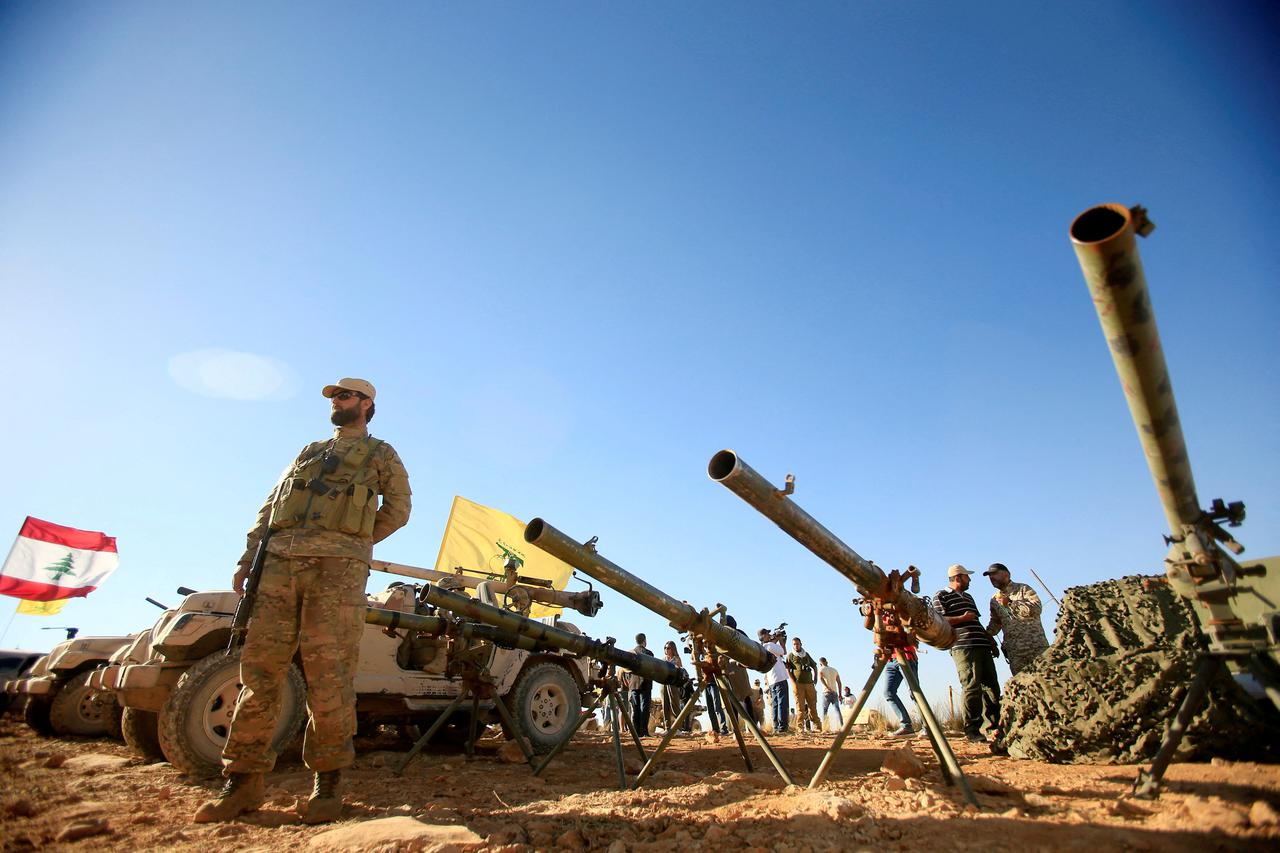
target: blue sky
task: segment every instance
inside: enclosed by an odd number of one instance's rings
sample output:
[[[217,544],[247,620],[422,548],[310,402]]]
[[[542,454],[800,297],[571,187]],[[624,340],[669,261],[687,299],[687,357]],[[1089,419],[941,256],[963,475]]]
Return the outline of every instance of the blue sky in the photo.
[[[101,634],[138,630],[156,618],[144,595],[173,603],[175,586],[225,587],[258,503],[299,446],[328,433],[320,386],[346,374],[370,378],[380,391],[373,432],[396,445],[414,481],[415,515],[376,555],[397,562],[432,565],[453,494],[551,523],[680,599],[727,603],[745,627],[785,622],[858,684],[871,653],[846,581],[705,475],[706,461],[726,446],[774,481],[797,474],[796,501],[865,557],[885,567],[922,566],[932,592],[951,563],[1005,562],[1025,581],[1032,566],[1056,589],[1160,567],[1164,521],[1066,232],[1075,214],[1099,202],[1144,203],[1159,228],[1141,247],[1201,495],[1249,503],[1241,540],[1255,556],[1280,553],[1277,348],[1280,203],[1275,13],[1252,3],[835,4],[6,4],[0,11],[0,290],[7,320],[0,360],[9,370],[9,487],[0,492],[0,531],[33,516],[119,536],[122,566],[107,585],[54,620],[16,616],[2,644],[47,648],[50,621]],[[584,629],[626,640],[639,629],[658,641],[671,634],[661,619],[607,591],[605,610]],[[948,657],[927,654],[921,671],[935,695],[957,681]]]

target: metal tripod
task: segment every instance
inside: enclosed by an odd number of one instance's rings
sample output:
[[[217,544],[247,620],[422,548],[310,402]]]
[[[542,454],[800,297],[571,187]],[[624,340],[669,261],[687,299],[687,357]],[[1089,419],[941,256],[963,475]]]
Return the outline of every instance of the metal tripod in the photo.
[[[1235,661],[1251,672],[1262,686],[1266,694],[1276,708],[1280,710],[1280,668],[1265,650],[1243,651],[1202,651],[1198,658],[1193,678],[1149,770],[1139,770],[1133,786],[1133,796],[1143,799],[1156,799],[1159,795],[1163,777],[1194,716],[1200,711],[1206,701],[1210,684],[1223,670],[1228,661]]]
[[[534,754],[521,735],[513,717],[500,696],[496,695],[495,685],[485,666],[472,659],[464,657],[460,660],[462,690],[396,765],[393,772],[397,775],[402,775],[405,768],[443,727],[464,701],[471,699],[471,709],[468,738],[465,745],[465,752],[468,758],[473,757],[478,733],[479,706],[481,701],[491,701],[506,728],[512,735],[528,763],[532,763]]]
[[[652,772],[658,760],[682,725],[692,713],[698,701],[705,693],[711,684],[715,683],[719,691],[721,700],[730,710],[728,715],[731,721],[737,746],[748,772],[754,772],[739,723],[745,723],[786,785],[795,784],[759,727],[734,696],[716,656],[707,654],[707,648],[704,640],[696,634],[691,635],[695,665],[700,676],[697,688],[669,726],[653,755],[648,760],[638,775],[634,785],[637,789]]]
[[[888,662],[890,653],[896,657],[920,713],[933,750],[938,759],[942,775],[946,784],[959,787],[965,799],[976,807],[980,806],[960,767],[957,759],[923,692],[918,678],[901,648],[891,649],[882,648],[872,672],[858,696],[855,706],[817,769],[808,786],[811,790],[824,782],[831,764],[851,730]]]
[[[629,788],[626,778],[621,732],[623,728],[629,733],[643,763],[647,757],[640,740],[632,725],[629,704],[625,698],[613,665],[609,664],[596,684],[598,691],[590,706],[583,711],[573,728],[534,768],[534,776],[540,775],[546,768],[564,749],[585,722],[590,719],[596,710],[603,706],[611,730],[620,791]]]

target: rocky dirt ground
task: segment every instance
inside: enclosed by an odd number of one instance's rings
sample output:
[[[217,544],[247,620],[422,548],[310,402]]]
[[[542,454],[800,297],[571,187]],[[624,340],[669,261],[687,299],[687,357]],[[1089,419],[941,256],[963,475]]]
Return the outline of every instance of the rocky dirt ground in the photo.
[[[428,749],[398,778],[388,768],[407,746],[389,734],[362,742],[356,766],[346,774],[346,809],[341,823],[319,828],[299,824],[294,803],[309,792],[310,776],[294,754],[285,756],[268,782],[270,801],[262,811],[226,825],[191,825],[187,817],[218,786],[215,780],[189,780],[165,763],[146,763],[112,740],[41,739],[12,715],[0,719],[0,846],[5,850],[43,849],[146,850],[469,850],[517,853],[535,849],[622,851],[727,849],[740,850],[1082,850],[1194,851],[1280,848],[1280,766],[1233,762],[1172,766],[1167,791],[1157,803],[1126,798],[1136,768],[1125,766],[1062,766],[990,756],[982,746],[952,741],[983,807],[967,807],[956,789],[945,786],[926,740],[865,737],[847,740],[827,783],[817,790],[785,786],[756,746],[749,747],[756,772],[747,773],[730,737],[715,743],[698,734],[677,739],[656,773],[639,791],[619,791],[610,741],[603,732],[582,732],[541,779],[494,744],[470,762],[460,753]],[[808,780],[830,742],[830,735],[792,735],[775,741],[783,761],[796,779]],[[920,776],[900,754],[902,775],[882,768],[887,754],[902,747],[921,759]],[[634,749],[628,753],[629,771],[639,770]]]

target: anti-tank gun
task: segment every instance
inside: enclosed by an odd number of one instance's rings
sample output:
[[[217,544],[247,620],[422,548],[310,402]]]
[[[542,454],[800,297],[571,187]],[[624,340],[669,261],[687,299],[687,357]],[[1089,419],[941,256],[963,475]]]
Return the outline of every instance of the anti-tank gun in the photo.
[[[472,726],[467,748],[469,753],[476,738],[475,722],[480,702],[490,702],[531,764],[534,751],[549,752],[534,770],[540,773],[602,701],[609,700],[608,712],[618,750],[619,777],[624,783],[619,728],[628,717],[624,712],[614,668],[622,668],[659,683],[678,686],[689,678],[682,669],[655,658],[616,649],[612,637],[603,642],[540,620],[535,620],[428,583],[418,588],[416,613],[370,607],[365,621],[395,633],[400,629],[449,639],[447,676],[462,679],[463,689],[401,761],[397,773],[415,756],[468,698],[472,700]],[[578,714],[580,703],[574,703],[575,719],[564,718],[552,721],[564,734],[553,742],[530,740],[535,749],[526,748],[522,734],[532,734],[514,720],[486,668],[485,644],[535,653],[567,653],[599,662],[588,683],[598,694],[586,714]],[[540,696],[516,693],[515,717],[537,719]],[[643,749],[632,733],[642,757]]]
[[[852,581],[871,612],[867,625],[875,631],[878,659],[847,720],[809,783],[810,788],[820,785],[888,661],[897,658],[920,711],[946,781],[959,785],[967,799],[976,806],[977,802],[919,684],[913,668],[907,664],[905,645],[910,634],[938,649],[948,649],[955,641],[955,630],[929,603],[907,590],[908,580],[918,592],[918,570],[885,572],[853,550],[790,499],[795,489],[795,477],[788,473],[783,490],[776,488],[731,450],[721,450],[708,463],[708,477],[728,488],[842,575]]]
[[[1280,576],[1280,558],[1237,562],[1244,549],[1226,529],[1240,526],[1246,516],[1244,502],[1215,499],[1207,510],[1201,508],[1135,236],[1147,236],[1154,228],[1143,208],[1109,204],[1087,209],[1072,222],[1070,235],[1131,413],[1168,524],[1166,574],[1171,587],[1192,603],[1209,644],[1198,660],[1194,676],[1149,772],[1141,772],[1134,788],[1140,796],[1156,796],[1160,780],[1187,727],[1204,702],[1211,682],[1225,666],[1254,675],[1274,705],[1280,709]]]
[[[667,619],[672,627],[682,634],[687,634],[699,685],[671,724],[655,752],[639,773],[635,785],[639,786],[650,773],[673,736],[693,712],[699,699],[711,684],[715,684],[729,713],[739,751],[749,773],[753,770],[740,727],[740,722],[749,729],[779,774],[788,785],[793,781],[751,716],[739,704],[725,677],[721,656],[726,656],[751,669],[766,673],[775,663],[775,655],[724,621],[726,610],[724,605],[698,610],[687,602],[676,599],[603,557],[596,548],[597,537],[580,544],[540,518],[535,518],[525,527],[525,540]]]

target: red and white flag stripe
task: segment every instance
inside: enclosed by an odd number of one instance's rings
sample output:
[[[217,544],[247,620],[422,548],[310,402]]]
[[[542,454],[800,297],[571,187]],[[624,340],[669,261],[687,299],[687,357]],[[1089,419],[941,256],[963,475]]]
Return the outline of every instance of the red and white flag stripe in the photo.
[[[46,601],[87,595],[99,586],[116,568],[119,562],[115,538],[99,532],[81,530],[45,521],[28,516],[0,571],[0,594],[31,600]]]

